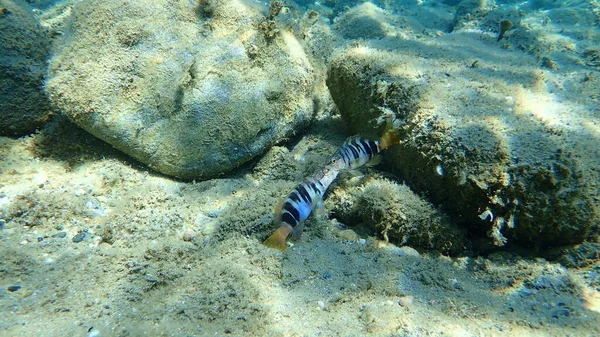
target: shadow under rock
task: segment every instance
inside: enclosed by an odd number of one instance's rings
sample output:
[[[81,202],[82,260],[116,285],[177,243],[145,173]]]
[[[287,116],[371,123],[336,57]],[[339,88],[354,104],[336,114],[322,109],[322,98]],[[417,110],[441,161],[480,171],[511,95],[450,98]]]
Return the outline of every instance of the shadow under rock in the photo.
[[[70,170],[84,163],[90,161],[97,161],[107,159],[114,159],[127,164],[137,170],[142,171],[146,171],[155,176],[167,177],[121,152],[102,140],[97,138],[69,120],[65,115],[59,114],[48,123],[34,137],[34,144],[33,151],[35,155],[41,158],[49,158],[66,164]],[[169,179],[176,179],[170,176]]]

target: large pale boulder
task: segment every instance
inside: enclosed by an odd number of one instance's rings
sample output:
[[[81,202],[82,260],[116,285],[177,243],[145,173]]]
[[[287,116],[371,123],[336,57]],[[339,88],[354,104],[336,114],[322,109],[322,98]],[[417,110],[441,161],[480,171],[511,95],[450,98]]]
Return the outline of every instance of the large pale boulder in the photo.
[[[0,135],[15,136],[26,134],[32,131],[48,119],[50,112],[49,105],[43,90],[43,83],[46,58],[48,57],[50,44],[45,31],[34,16],[31,9],[23,0],[0,0]]]
[[[72,20],[50,62],[50,77],[47,83],[47,91],[53,104],[84,129],[160,172],[182,178],[210,178],[232,169],[267,150],[272,144],[291,134],[311,120],[313,113],[313,70],[297,39],[277,26],[277,13],[268,14],[241,1],[160,1],[91,0],[76,4],[73,9]]]

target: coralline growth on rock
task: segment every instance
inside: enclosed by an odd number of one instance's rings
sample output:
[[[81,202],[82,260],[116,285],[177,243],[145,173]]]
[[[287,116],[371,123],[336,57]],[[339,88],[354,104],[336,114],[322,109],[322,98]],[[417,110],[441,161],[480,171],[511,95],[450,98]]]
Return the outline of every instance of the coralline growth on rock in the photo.
[[[259,24],[259,28],[265,35],[268,40],[272,39],[279,33],[280,29],[277,24],[276,17],[282,10],[284,7],[284,2],[276,0],[272,0],[269,5],[268,14]]]

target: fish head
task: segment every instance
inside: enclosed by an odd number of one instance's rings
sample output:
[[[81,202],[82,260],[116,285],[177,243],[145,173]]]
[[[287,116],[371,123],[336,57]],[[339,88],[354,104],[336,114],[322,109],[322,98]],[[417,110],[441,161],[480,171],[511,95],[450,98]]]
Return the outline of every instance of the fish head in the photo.
[[[335,154],[330,157],[325,167],[327,169],[330,171],[334,171],[339,172],[346,168],[346,164],[342,156],[339,152],[336,152]]]
[[[321,177],[319,180],[322,185],[327,189],[327,188],[336,178],[340,170],[335,167],[336,166],[331,166],[327,165],[321,172]]]

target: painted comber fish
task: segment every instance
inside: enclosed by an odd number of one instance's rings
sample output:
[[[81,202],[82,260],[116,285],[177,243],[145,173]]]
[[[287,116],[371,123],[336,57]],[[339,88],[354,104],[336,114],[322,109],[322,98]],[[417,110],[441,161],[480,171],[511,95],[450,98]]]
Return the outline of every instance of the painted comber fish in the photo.
[[[279,226],[275,232],[264,241],[264,245],[283,251],[287,248],[286,241],[288,237],[297,238],[301,236],[304,226],[304,222],[315,207],[322,208],[322,199],[327,189],[341,171],[348,169],[352,170],[371,162],[382,151],[390,146],[399,142],[399,137],[397,132],[391,130],[384,133],[380,140],[374,141],[361,138],[357,136],[348,138],[344,143],[330,158],[325,168],[295,187],[278,205],[275,210],[274,223]]]
[[[393,130],[389,130],[382,136],[380,140],[372,140],[364,139],[358,136],[349,137],[344,143],[329,159],[328,166],[339,172],[346,169],[353,170],[358,168],[366,164],[377,160],[377,155],[390,146],[399,143],[399,136],[397,132]]]
[[[329,186],[337,176],[338,171],[327,168],[309,178],[304,182],[297,185],[278,205],[275,210],[274,222],[280,227],[268,238],[263,242],[266,246],[285,251],[287,247],[286,240],[289,236],[297,240],[301,235],[304,227],[304,222],[315,207],[321,208],[323,196]]]

